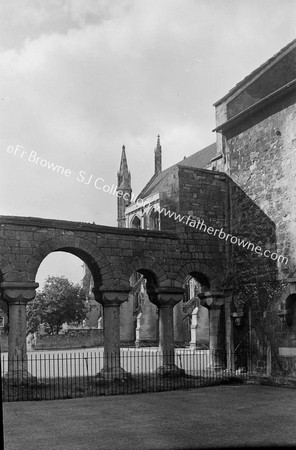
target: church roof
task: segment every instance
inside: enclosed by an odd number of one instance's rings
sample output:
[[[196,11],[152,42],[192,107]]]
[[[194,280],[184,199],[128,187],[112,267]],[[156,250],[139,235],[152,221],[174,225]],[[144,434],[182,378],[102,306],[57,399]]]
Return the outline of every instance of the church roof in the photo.
[[[288,44],[278,52],[257,68],[248,75],[242,80],[238,83],[225,95],[221,99],[214,103],[214,106],[217,106],[233,94],[238,91],[249,83],[250,83],[265,72],[296,47],[296,39]]]
[[[143,199],[148,196],[161,191],[167,180],[168,176],[173,173],[177,166],[185,166],[195,168],[206,168],[207,165],[216,154],[216,142],[210,145],[186,158],[172,166],[159,173],[154,175],[149,181],[140,193],[137,198]]]

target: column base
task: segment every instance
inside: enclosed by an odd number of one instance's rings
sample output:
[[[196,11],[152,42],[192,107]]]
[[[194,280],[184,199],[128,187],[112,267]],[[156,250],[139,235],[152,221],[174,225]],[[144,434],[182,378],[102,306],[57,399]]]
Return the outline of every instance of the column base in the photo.
[[[116,380],[121,381],[129,379],[132,377],[130,373],[125,371],[123,368],[110,368],[106,367],[96,374],[95,379],[96,377],[96,382],[114,381]]]
[[[185,375],[185,370],[180,368],[175,364],[164,364],[156,369],[155,373],[158,375],[166,377],[181,377]]]

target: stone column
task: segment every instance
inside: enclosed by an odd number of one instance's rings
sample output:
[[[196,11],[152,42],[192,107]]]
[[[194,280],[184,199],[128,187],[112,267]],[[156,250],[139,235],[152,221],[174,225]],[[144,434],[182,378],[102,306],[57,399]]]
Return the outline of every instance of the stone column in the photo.
[[[231,312],[232,290],[228,289],[225,292],[225,336],[226,356],[226,360],[227,370],[231,371],[235,371],[234,357],[234,353],[233,330],[233,322]]]
[[[110,289],[102,288],[98,292],[94,291],[96,296],[96,300],[100,302],[103,306],[104,334],[104,367],[98,375],[98,377],[110,380],[121,378],[127,375],[120,364],[120,305],[124,302],[128,300],[128,295],[131,289],[121,288]]]
[[[217,291],[211,291],[198,294],[200,301],[201,305],[209,309],[210,342],[210,348],[211,368],[215,370],[220,370],[225,368],[225,363],[224,359],[225,351],[225,343],[224,339],[225,335],[225,327],[223,327],[224,318],[222,315],[222,307],[224,304],[224,296],[223,292]]]
[[[143,300],[141,306],[141,312],[138,314],[137,319],[136,340],[135,343],[138,348],[142,345],[149,344],[154,346],[158,345],[158,316],[157,307],[150,300],[148,295],[145,292],[143,295]]]
[[[156,295],[153,299],[153,302],[158,306],[159,312],[159,347],[162,354],[162,366],[157,369],[158,373],[165,375],[176,376],[184,373],[184,370],[176,366],[174,360],[174,334],[173,311],[174,306],[183,299],[184,293],[184,288],[169,287],[165,288],[156,288]]]
[[[7,302],[9,310],[9,324],[8,347],[8,375],[10,379],[19,379],[28,378],[27,354],[26,339],[26,330],[27,326],[26,317],[26,306],[29,301],[34,299],[36,293],[35,289],[40,285],[34,282],[12,282],[2,282],[1,287],[5,301]]]
[[[183,321],[183,316],[184,318],[183,309],[183,302],[178,302],[174,308],[173,312],[174,332],[174,341],[176,345],[180,347],[184,346],[184,342]]]
[[[134,310],[134,295],[129,293],[128,297],[128,301],[124,302],[121,306],[120,311],[120,338],[121,342],[125,345],[130,345],[134,343],[135,339],[135,335],[134,316],[133,314]]]

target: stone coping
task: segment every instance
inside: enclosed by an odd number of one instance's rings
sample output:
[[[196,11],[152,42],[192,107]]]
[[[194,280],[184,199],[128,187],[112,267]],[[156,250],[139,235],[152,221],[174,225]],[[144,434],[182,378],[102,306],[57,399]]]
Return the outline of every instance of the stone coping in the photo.
[[[110,226],[93,224],[84,222],[50,219],[34,217],[10,216],[0,215],[0,225],[12,225],[32,227],[61,229],[69,231],[78,231],[99,233],[110,234],[138,236],[169,239],[178,240],[179,238],[175,233],[151,230],[140,230],[136,229],[112,227]]]

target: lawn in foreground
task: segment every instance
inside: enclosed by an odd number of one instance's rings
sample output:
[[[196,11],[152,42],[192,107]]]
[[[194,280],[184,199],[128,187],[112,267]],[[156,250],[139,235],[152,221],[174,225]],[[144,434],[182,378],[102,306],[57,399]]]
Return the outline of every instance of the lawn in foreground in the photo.
[[[44,449],[78,450],[107,449],[178,449],[212,447],[279,445],[296,445],[296,390],[252,385],[210,387],[186,391],[177,391],[127,396],[117,396],[36,402],[13,402],[4,404],[5,448],[9,450]]]

